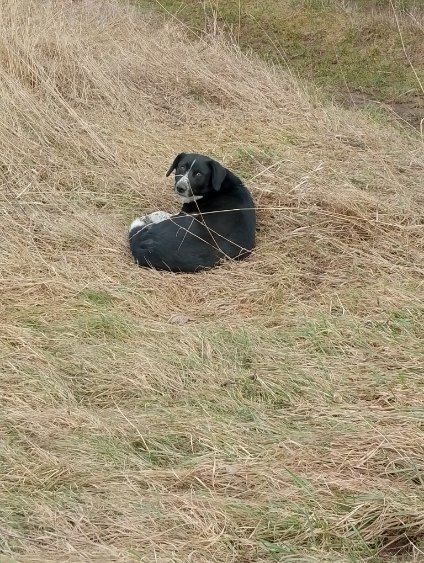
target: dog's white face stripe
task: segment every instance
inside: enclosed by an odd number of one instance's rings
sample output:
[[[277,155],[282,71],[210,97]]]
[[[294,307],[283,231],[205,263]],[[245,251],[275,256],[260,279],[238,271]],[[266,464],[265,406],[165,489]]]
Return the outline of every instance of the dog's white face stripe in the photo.
[[[189,168],[184,175],[182,175],[180,179],[176,182],[175,187],[183,187],[185,191],[185,195],[179,197],[190,197],[189,195],[191,192],[191,186],[189,178],[189,174],[192,168],[196,161],[196,159],[195,158]],[[191,199],[192,202],[195,199]]]

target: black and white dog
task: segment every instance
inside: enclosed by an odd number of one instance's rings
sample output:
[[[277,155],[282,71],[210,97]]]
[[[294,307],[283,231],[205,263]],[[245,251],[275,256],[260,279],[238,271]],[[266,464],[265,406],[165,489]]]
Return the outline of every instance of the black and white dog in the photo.
[[[240,179],[216,161],[203,155],[181,153],[176,157],[166,175],[169,176],[175,169],[175,192],[183,203],[181,212],[176,216],[160,211],[135,219],[130,227],[129,235],[130,247],[135,263],[141,266],[177,272],[195,272],[215,266],[224,258],[241,259],[249,255],[255,244],[256,213],[251,195]]]

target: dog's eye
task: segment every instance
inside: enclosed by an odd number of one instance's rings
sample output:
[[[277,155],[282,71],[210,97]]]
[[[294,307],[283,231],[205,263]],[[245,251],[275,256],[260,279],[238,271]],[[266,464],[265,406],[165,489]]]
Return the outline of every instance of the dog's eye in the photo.
[[[198,177],[202,175],[202,173],[198,171],[198,172],[195,173],[195,176]]]

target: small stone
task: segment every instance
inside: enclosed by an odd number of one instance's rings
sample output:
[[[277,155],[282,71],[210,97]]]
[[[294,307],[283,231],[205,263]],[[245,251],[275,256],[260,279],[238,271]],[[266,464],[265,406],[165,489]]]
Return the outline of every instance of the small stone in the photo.
[[[341,403],[343,402],[343,398],[341,394],[339,392],[335,392],[333,395],[333,402],[337,403]]]
[[[171,324],[182,325],[186,324],[191,321],[194,320],[182,314],[177,314],[170,317],[169,321]]]

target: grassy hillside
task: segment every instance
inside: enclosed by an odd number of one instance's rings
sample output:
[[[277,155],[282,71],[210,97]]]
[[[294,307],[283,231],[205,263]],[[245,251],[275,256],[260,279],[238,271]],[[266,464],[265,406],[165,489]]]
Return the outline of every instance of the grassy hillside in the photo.
[[[343,104],[362,109],[378,120],[387,120],[396,117],[419,128],[424,115],[424,3],[420,0],[261,0],[210,0],[135,0],[140,5],[153,7],[187,24],[191,35],[225,29],[244,50],[252,50],[268,61],[279,64],[296,74],[319,85],[327,94]]]
[[[422,145],[416,136],[311,98],[293,76],[247,56],[213,36],[192,42],[184,29],[121,3],[87,0],[72,3],[5,0],[1,3],[0,74],[0,157],[1,161],[0,320],[0,552],[5,561],[260,561],[347,561],[420,560],[424,551],[424,446],[422,181],[424,166]],[[212,154],[245,179],[258,205],[259,226],[257,251],[249,260],[195,275],[178,275],[138,269],[131,262],[126,243],[126,226],[140,212],[178,209],[165,173],[172,158],[181,149]]]

